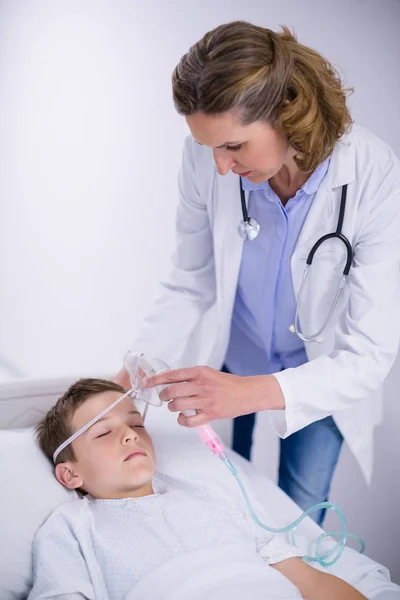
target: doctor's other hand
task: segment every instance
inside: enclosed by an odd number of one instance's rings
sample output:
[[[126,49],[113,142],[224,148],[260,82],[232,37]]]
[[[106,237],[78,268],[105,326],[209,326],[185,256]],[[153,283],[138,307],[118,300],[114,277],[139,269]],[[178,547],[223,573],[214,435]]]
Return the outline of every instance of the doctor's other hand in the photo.
[[[184,426],[193,427],[205,424],[216,419],[231,418],[264,410],[277,410],[285,408],[284,397],[277,379],[272,375],[242,377],[218,371],[205,366],[200,366],[173,370],[152,376],[148,378],[145,387],[149,388],[161,385],[166,386],[159,395],[161,400],[169,402],[168,407],[171,412],[180,412],[178,423]],[[182,415],[183,410],[196,410],[197,414],[189,417]]]
[[[125,368],[122,368],[113,379],[114,382],[120,385],[124,388],[125,391],[128,391],[131,387],[130,379],[128,373]]]

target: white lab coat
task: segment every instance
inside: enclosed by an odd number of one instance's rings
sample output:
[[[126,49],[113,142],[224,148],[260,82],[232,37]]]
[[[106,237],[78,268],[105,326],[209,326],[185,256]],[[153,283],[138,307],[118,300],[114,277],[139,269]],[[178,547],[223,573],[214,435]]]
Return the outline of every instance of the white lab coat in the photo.
[[[285,437],[311,423],[331,414],[359,463],[367,481],[371,480],[373,459],[373,430],[381,418],[381,386],[397,355],[400,332],[400,164],[390,148],[367,130],[356,126],[335,145],[328,172],[317,193],[299,237],[291,262],[294,291],[298,294],[307,256],[311,247],[319,237],[336,229],[342,185],[349,184],[343,230],[355,250],[354,261],[340,302],[324,335],[323,343],[305,343],[309,363],[276,374],[285,398],[286,410],[270,412],[272,423],[279,436]],[[179,183],[180,198],[177,216],[177,243],[172,270],[152,311],[145,320],[133,348],[163,359],[175,367],[201,363],[219,369],[223,363],[229,340],[231,320],[240,266],[243,242],[237,232],[241,211],[238,176],[231,174],[218,176],[211,150],[188,137],[185,144]],[[304,333],[317,331],[323,322],[333,301],[345,262],[345,246],[336,240],[324,244],[315,256],[303,296],[299,323]]]

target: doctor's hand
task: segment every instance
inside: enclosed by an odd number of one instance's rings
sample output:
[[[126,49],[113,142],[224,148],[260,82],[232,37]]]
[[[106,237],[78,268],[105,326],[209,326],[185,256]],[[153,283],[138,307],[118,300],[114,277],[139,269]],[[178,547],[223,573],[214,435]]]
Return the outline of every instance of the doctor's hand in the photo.
[[[113,379],[114,382],[120,385],[124,388],[125,391],[128,391],[131,387],[131,385],[129,375],[125,368],[122,368]]]
[[[205,424],[216,419],[231,418],[264,410],[285,409],[285,401],[279,383],[273,375],[242,377],[225,373],[203,366],[168,371],[148,378],[145,387],[149,388],[161,385],[167,386],[160,394],[160,400],[168,402],[169,411],[181,413],[178,418],[178,423],[184,426],[193,427]],[[196,410],[197,414],[186,418],[181,412],[189,409]]]

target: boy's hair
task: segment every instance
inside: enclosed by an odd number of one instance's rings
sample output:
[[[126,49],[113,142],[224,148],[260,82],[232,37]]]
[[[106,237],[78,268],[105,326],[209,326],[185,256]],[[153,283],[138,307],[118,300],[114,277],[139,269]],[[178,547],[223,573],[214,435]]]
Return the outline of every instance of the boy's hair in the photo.
[[[94,395],[109,391],[115,391],[124,394],[125,392],[124,388],[115,382],[107,380],[95,378],[82,378],[73,384],[57,402],[37,425],[35,429],[39,445],[42,450],[51,461],[54,453],[61,443],[62,443],[72,435],[71,422],[75,411],[86,401]],[[68,461],[72,461],[76,460],[71,443],[59,454],[56,460],[56,464]]]

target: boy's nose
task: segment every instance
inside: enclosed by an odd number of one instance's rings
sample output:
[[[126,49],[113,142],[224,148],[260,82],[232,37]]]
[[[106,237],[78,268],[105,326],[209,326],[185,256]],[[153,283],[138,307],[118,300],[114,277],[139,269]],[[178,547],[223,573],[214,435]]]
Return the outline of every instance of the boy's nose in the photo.
[[[123,439],[125,444],[131,440],[136,441],[139,439],[139,435],[135,429],[129,429],[128,431],[124,433]]]

